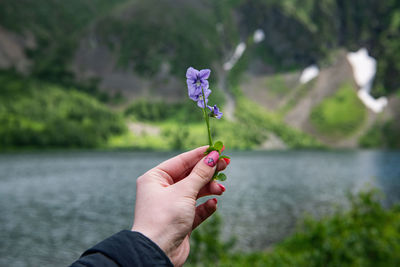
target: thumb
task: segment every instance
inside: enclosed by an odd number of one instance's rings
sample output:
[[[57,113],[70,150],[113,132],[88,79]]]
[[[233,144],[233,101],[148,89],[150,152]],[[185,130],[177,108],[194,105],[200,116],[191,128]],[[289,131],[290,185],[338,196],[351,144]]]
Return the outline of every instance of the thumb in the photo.
[[[186,190],[190,191],[194,191],[196,197],[201,188],[202,188],[208,183],[209,183],[215,173],[216,165],[219,159],[219,155],[217,151],[211,151],[206,157],[199,161],[188,176],[179,182]]]

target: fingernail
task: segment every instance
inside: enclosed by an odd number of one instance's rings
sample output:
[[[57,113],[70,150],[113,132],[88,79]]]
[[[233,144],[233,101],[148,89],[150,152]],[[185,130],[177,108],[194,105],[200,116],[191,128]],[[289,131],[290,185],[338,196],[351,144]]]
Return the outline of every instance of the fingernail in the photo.
[[[211,167],[214,167],[217,163],[219,157],[219,153],[217,151],[214,151],[210,152],[204,160],[204,163]]]
[[[228,166],[230,163],[230,159],[228,158],[223,158],[223,159],[226,163]]]
[[[222,191],[225,192],[226,190],[225,186],[221,185],[223,184],[218,184]]]
[[[215,198],[211,199],[217,204],[218,202],[219,201]]]

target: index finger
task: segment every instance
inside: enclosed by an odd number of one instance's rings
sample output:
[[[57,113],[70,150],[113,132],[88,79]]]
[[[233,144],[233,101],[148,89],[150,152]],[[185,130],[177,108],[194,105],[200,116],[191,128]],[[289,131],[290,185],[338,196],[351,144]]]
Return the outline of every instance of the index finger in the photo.
[[[203,146],[176,156],[168,160],[163,162],[156,167],[157,168],[163,171],[169,175],[175,183],[177,182],[189,174],[193,168],[201,158],[203,158],[208,146]]]

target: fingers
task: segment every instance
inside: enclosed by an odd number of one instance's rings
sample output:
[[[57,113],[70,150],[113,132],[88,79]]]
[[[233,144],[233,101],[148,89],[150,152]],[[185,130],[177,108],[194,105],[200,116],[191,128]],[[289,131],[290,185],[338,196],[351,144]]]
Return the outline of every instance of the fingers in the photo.
[[[196,207],[195,214],[195,216],[193,224],[192,229],[194,229],[198,226],[216,211],[217,207],[217,200],[215,197],[214,199],[210,199],[204,203]]]
[[[205,196],[214,195],[222,195],[223,191],[224,193],[226,189],[222,184],[220,184],[215,181],[211,181],[202,188],[200,190],[197,196],[197,199]],[[220,159],[218,161],[217,167],[217,171],[221,171],[225,169],[227,166],[227,164],[224,160]]]
[[[219,159],[218,162],[217,166],[217,170],[218,172],[223,170],[227,168],[225,167],[227,167],[229,163],[226,161],[225,160],[227,159]]]
[[[205,196],[214,195],[222,195],[223,191],[224,193],[226,189],[222,184],[220,184],[214,181],[212,181],[204,186],[199,192],[197,196],[197,199]]]
[[[205,196],[214,195],[222,195],[222,193],[226,190],[224,186],[214,181],[207,184],[202,188],[201,189],[198,194],[197,199]],[[226,161],[222,159],[219,159],[218,162],[217,167],[217,171],[221,171],[225,169],[226,169],[227,165],[228,165]]]
[[[178,182],[180,180],[188,174],[196,164],[204,155],[205,151],[206,151],[208,146],[204,146],[181,154],[175,157],[161,163],[156,168],[164,172],[169,175],[172,179],[174,183]]]
[[[196,165],[192,170],[192,171],[186,178],[179,182],[179,186],[182,186],[184,191],[191,192],[192,197],[196,197],[198,194],[201,188],[203,188],[206,184],[210,182],[215,172],[217,162],[218,162],[219,155],[217,151],[211,151],[206,157],[199,161]]]

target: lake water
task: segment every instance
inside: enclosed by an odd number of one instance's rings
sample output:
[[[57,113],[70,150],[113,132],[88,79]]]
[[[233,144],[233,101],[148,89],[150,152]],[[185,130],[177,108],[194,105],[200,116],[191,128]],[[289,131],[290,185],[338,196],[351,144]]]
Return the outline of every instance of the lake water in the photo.
[[[44,153],[0,154],[0,266],[65,266],[73,262],[84,250],[121,229],[129,229],[132,221],[135,195],[135,181],[137,177],[155,165],[177,153],[129,152],[46,152]],[[237,247],[242,250],[262,249],[280,240],[292,232],[305,213],[321,216],[332,212],[337,204],[346,204],[346,191],[358,191],[369,186],[376,186],[386,194],[385,205],[390,205],[400,200],[400,152],[364,151],[286,151],[284,152],[231,152],[232,162],[226,172],[228,179],[225,183],[227,191],[219,198],[219,210],[224,222],[223,234],[226,238],[233,235],[238,238]]]

